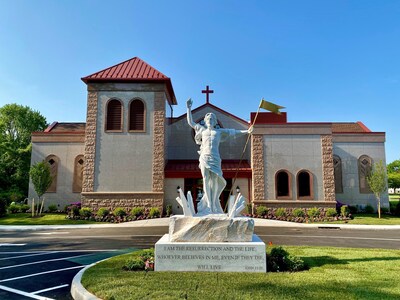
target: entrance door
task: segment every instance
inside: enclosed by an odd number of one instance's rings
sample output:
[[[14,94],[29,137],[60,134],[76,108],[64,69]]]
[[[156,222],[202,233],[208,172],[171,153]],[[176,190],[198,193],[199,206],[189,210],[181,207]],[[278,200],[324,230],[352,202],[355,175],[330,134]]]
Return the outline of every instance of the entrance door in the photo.
[[[202,178],[185,178],[184,183],[184,192],[186,197],[188,191],[192,191],[191,192],[193,199],[193,203],[196,211],[197,213],[197,204],[199,199],[198,198],[200,192],[203,193],[203,182]],[[229,193],[231,189],[232,185],[232,180],[233,179],[230,178],[226,179],[227,184],[220,197],[220,201],[222,209],[224,210],[226,205],[229,198]]]

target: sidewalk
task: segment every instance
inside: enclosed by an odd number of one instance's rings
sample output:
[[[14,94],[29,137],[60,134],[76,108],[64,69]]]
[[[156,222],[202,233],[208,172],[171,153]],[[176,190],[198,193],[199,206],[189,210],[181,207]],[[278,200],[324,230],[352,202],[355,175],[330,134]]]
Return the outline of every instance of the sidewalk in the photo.
[[[169,223],[169,218],[158,218],[156,219],[152,219],[128,222],[116,224],[110,223],[79,225],[6,225],[0,225],[0,231],[24,231],[47,230],[70,229],[80,229],[123,227],[156,227],[163,226],[168,227]],[[341,224],[320,223],[318,224],[312,223],[312,224],[289,222],[255,218],[255,227],[280,227],[303,228],[324,228],[347,229],[372,230],[400,230],[400,225],[363,225]]]

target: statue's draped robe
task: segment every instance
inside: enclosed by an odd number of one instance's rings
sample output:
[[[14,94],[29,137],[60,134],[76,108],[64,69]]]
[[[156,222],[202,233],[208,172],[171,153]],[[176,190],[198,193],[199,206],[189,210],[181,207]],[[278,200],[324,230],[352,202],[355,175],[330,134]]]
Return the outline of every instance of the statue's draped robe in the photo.
[[[195,137],[196,143],[201,145],[199,153],[199,167],[201,171],[203,179],[203,197],[200,201],[197,208],[200,215],[205,214],[218,214],[223,213],[219,198],[226,185],[226,181],[223,177],[221,165],[221,160],[219,152],[219,143],[231,136],[235,137],[238,132],[234,129],[217,129],[213,128],[211,131],[199,124],[196,124],[195,129]]]

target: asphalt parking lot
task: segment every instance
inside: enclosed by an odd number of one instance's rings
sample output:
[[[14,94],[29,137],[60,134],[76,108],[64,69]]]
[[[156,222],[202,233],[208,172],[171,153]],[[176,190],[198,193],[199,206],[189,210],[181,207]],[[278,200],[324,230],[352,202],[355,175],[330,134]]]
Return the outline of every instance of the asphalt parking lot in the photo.
[[[4,300],[39,299],[72,299],[70,292],[70,285],[74,276],[85,266],[106,258],[133,250],[129,249],[118,251],[96,251],[92,250],[84,251],[12,251],[11,247],[0,247],[0,299]]]

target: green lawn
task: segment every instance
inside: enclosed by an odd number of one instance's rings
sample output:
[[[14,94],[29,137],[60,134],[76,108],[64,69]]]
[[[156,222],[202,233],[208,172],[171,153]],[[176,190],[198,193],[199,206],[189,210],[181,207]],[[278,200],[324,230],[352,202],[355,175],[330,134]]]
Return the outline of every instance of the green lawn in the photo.
[[[9,214],[3,217],[0,217],[0,225],[64,225],[85,224],[89,224],[98,223],[93,221],[79,220],[71,220],[64,218],[67,216],[64,214],[54,214],[46,213],[41,216],[43,217],[36,218],[32,218],[31,214],[27,213],[18,213],[16,214]]]
[[[358,214],[354,214],[354,218],[353,220],[343,221],[325,222],[324,224],[345,224],[366,225],[400,225],[400,217],[396,216],[381,214],[381,219],[378,218],[378,214],[368,214],[356,213]]]
[[[195,272],[130,272],[122,270],[122,266],[130,254],[122,255],[100,263],[86,271],[83,276],[82,283],[90,291],[102,299],[240,299],[365,299],[400,299],[400,250],[366,249],[335,248],[319,247],[285,247],[290,253],[302,257],[309,265],[311,270],[295,273],[227,273]]]

